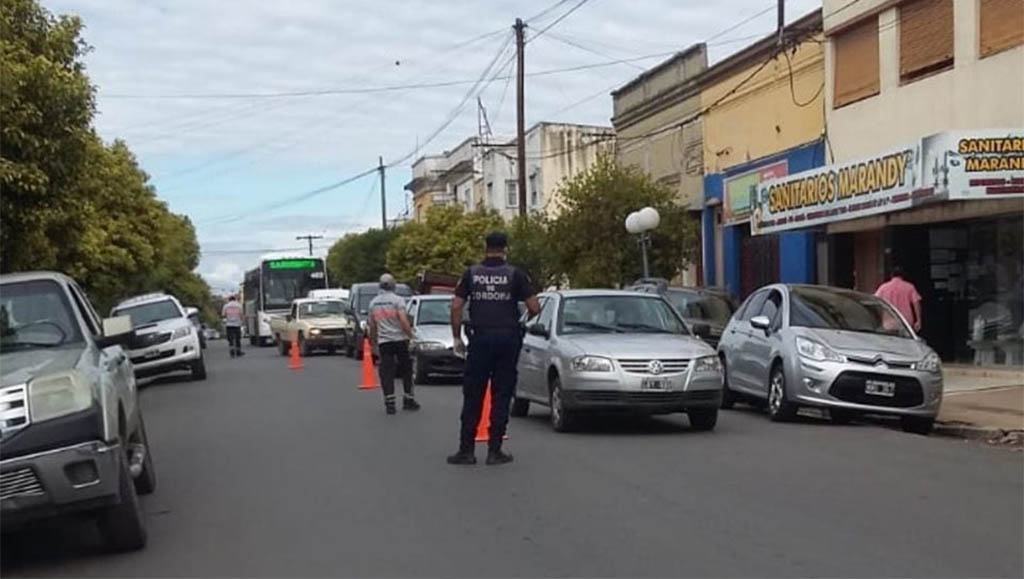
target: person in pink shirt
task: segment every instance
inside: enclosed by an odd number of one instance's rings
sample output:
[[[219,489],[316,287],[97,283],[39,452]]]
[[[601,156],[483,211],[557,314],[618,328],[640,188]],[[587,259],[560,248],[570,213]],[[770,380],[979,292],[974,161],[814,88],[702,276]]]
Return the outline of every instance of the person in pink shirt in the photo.
[[[884,300],[897,309],[911,325],[915,332],[919,332],[922,326],[921,303],[922,299],[915,286],[903,278],[903,271],[901,266],[895,264],[892,269],[891,278],[876,289],[875,296]]]

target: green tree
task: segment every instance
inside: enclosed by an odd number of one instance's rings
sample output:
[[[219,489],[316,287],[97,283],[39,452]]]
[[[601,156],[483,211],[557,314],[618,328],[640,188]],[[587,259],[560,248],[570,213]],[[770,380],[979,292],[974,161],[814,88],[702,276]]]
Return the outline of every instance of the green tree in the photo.
[[[386,263],[388,249],[401,228],[388,230],[373,229],[360,233],[351,233],[334,243],[328,251],[327,260],[327,269],[332,285],[346,287],[356,283],[375,281],[388,270]]]
[[[76,200],[67,194],[80,177],[92,132],[90,126],[94,110],[93,91],[80,58],[90,49],[79,36],[83,24],[76,16],[54,17],[33,0],[1,0],[0,5],[0,136],[3,144],[0,159],[0,216],[0,271],[11,271],[59,267],[58,249],[73,242],[81,229],[75,214]]]
[[[387,253],[387,267],[399,279],[406,282],[413,281],[420,272],[425,270],[456,274],[460,273],[467,266],[480,260],[483,254],[484,238],[488,232],[505,228],[502,218],[496,212],[479,212],[467,213],[457,206],[431,207],[423,222],[412,222],[403,226]]]
[[[559,191],[559,214],[549,228],[550,239],[557,240],[557,270],[566,275],[574,286],[606,287],[629,283],[642,274],[642,261],[636,237],[626,232],[623,222],[630,213],[646,206],[653,206],[661,214],[661,225],[653,232],[650,256],[651,274],[672,279],[697,255],[696,238],[697,224],[675,200],[673,192],[657,183],[648,175],[632,167],[620,168],[610,156],[603,156],[590,169],[561,184]]]
[[[557,245],[552,238],[549,231],[551,221],[542,214],[537,213],[522,217],[517,217],[511,221],[508,228],[509,240],[509,262],[521,269],[529,275],[537,291],[542,291],[548,287],[558,284],[559,274]]]
[[[76,278],[102,312],[127,295],[159,290],[171,292],[187,304],[205,309],[211,298],[207,284],[194,271],[200,257],[194,228],[187,218],[171,213],[159,199],[131,151],[121,140],[106,146],[91,127],[94,112],[93,91],[81,60],[89,48],[79,36],[83,24],[77,17],[54,17],[32,0],[0,0],[0,78],[0,114],[3,118],[0,157],[0,272],[52,268]]]

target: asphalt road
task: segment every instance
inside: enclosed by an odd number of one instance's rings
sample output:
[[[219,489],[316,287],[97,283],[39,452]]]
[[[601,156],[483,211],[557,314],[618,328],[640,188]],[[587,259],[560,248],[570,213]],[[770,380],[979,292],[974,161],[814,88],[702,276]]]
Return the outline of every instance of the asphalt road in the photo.
[[[138,553],[111,555],[98,550],[96,532],[87,524],[50,525],[4,538],[1,570],[4,576],[154,577],[161,576],[404,576],[512,577],[519,576],[1024,576],[1024,455],[937,437],[920,437],[873,425],[836,426],[810,418],[795,424],[775,424],[753,409],[724,412],[714,433],[690,432],[684,416],[642,420],[601,420],[582,433],[560,435],[549,430],[546,410],[532,410],[529,419],[513,419],[508,444],[517,462],[503,466],[452,467],[443,458],[455,448],[460,391],[454,386],[420,387],[421,413],[384,416],[380,391],[358,391],[359,363],[338,356],[306,358],[304,371],[290,371],[272,349],[253,350],[243,359],[228,359],[223,341],[210,344],[208,381],[163,380],[144,389],[142,397],[159,480],[156,493],[144,499],[150,534],[149,547]]]

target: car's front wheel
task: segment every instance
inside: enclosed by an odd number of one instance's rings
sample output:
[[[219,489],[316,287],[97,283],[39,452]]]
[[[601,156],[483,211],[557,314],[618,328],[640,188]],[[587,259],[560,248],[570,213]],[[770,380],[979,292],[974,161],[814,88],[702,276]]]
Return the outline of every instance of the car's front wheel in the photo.
[[[419,385],[425,384],[427,382],[428,376],[421,361],[418,356],[413,355],[411,360],[412,370],[412,379],[414,384]]]
[[[687,411],[689,421],[692,428],[699,431],[709,431],[714,429],[717,423],[718,413],[718,408],[699,408]]]
[[[927,435],[931,433],[933,429],[935,420],[933,417],[902,416],[900,421],[901,427],[904,432],[922,435]]]
[[[776,364],[772,369],[769,381],[768,403],[767,407],[769,418],[773,421],[779,422],[792,420],[796,415],[798,410],[798,406],[789,401],[786,392],[786,380],[782,364]]]
[[[720,356],[723,378],[723,392],[721,404],[721,409],[732,409],[737,401],[736,395],[729,387],[728,373],[725,355]]]
[[[572,410],[566,408],[564,401],[563,393],[559,377],[556,374],[551,380],[549,396],[550,400],[550,419],[553,429],[557,432],[569,432],[575,427],[576,419],[575,415]]]
[[[308,343],[305,339],[303,334],[299,332],[298,337],[298,341],[300,353],[302,357],[308,357],[311,351],[310,347]]]
[[[525,417],[528,415],[530,406],[530,400],[518,396],[514,396],[511,408],[511,415],[515,417]]]

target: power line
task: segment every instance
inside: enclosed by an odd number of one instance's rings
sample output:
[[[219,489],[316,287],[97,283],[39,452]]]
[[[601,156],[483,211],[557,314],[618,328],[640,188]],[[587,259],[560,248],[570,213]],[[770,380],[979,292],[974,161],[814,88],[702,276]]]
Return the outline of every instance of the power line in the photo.
[[[800,103],[796,97],[794,75],[792,64],[788,51],[782,51],[787,63],[789,84],[792,102],[798,107],[803,108],[812,104],[823,91],[825,82],[823,81],[815,93],[804,103]]]
[[[563,37],[553,32],[549,32],[545,38],[557,41],[584,51],[593,54],[610,59],[614,59],[615,57],[595,49],[590,48],[572,40]],[[624,63],[631,67],[641,70],[646,70],[645,68],[633,63]]]
[[[567,11],[543,28],[530,39],[531,41],[545,34],[549,30],[561,22],[570,15],[589,1],[590,0],[580,0]]]

